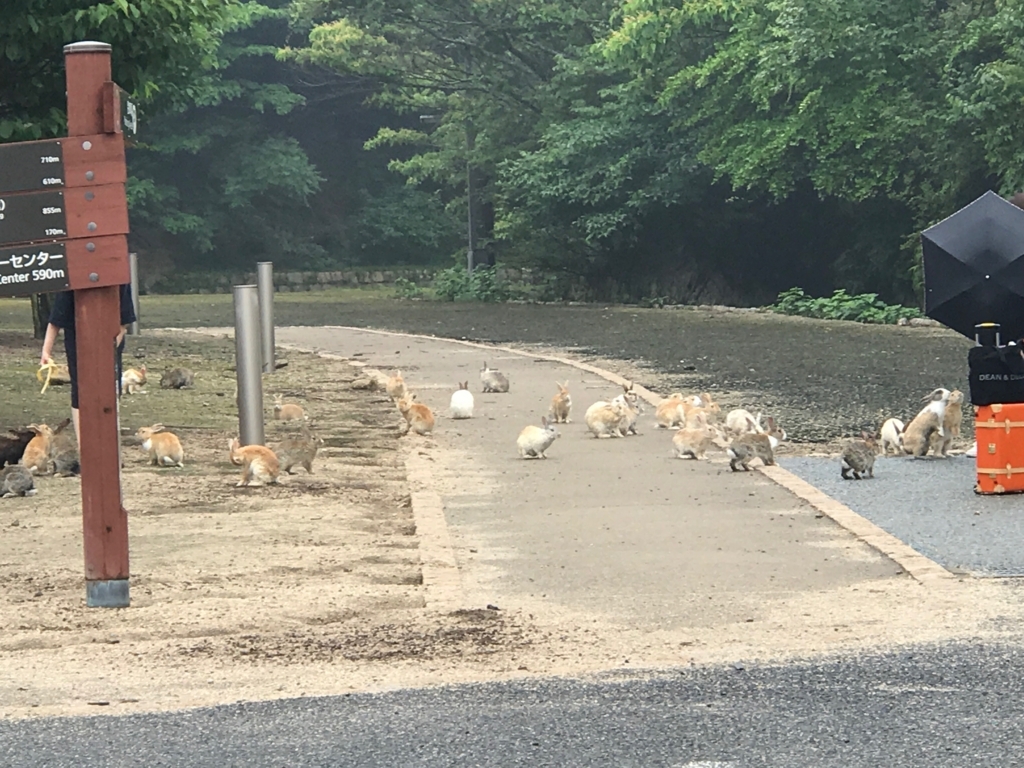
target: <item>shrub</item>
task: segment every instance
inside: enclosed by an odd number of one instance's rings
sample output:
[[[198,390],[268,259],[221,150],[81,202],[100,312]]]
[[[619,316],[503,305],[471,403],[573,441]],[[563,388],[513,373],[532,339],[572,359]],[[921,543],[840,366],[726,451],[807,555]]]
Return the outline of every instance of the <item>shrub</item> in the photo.
[[[434,279],[434,288],[437,298],[448,301],[472,301],[495,302],[506,301],[509,297],[509,292],[503,281],[498,276],[494,268],[482,265],[477,267],[470,274],[464,267],[458,266],[437,272]]]
[[[766,308],[772,311],[782,314],[824,319],[843,320],[865,323],[893,324],[902,318],[923,317],[922,313],[917,309],[900,305],[888,305],[883,302],[873,293],[850,295],[843,289],[836,290],[831,297],[816,298],[809,296],[800,288],[792,288],[779,294],[775,303]]]
[[[394,298],[407,299],[422,298],[425,292],[413,281],[403,277],[397,277],[394,282]]]

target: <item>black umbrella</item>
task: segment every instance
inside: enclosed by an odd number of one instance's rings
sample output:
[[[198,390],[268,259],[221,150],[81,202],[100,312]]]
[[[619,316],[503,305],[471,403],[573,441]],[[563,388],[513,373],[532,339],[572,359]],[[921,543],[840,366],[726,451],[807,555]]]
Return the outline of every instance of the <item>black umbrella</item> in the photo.
[[[970,338],[974,338],[976,324],[990,322],[1001,324],[1002,339],[1012,340],[1024,337],[1024,211],[990,191],[968,205],[922,233],[925,289],[925,313],[930,317]]]

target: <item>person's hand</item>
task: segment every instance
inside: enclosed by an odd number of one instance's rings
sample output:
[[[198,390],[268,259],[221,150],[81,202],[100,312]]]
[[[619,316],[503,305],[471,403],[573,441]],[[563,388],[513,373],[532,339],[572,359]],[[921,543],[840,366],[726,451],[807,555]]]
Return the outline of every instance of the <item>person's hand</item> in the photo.
[[[52,358],[49,352],[44,350],[41,354],[40,361],[40,367],[44,367],[52,363]]]
[[[124,339],[126,334],[126,330],[123,326],[115,338],[115,347],[120,345]]]

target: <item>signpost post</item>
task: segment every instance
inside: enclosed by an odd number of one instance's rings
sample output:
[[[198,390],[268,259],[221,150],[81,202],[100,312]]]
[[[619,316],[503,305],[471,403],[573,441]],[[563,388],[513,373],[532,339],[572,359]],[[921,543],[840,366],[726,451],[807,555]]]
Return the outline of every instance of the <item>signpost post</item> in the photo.
[[[68,138],[0,145],[0,296],[21,296],[64,289],[74,290],[79,394],[84,558],[87,606],[96,607],[125,607],[129,605],[127,513],[122,505],[117,417],[114,345],[120,322],[119,286],[130,281],[127,241],[128,219],[125,191],[126,171],[119,88],[111,81],[111,47],[106,43],[82,42],[65,46],[67,94]]]

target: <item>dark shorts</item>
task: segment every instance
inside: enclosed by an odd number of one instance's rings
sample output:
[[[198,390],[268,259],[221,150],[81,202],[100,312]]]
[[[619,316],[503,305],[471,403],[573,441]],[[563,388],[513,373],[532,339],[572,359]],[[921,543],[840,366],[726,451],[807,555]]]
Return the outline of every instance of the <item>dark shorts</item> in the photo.
[[[68,365],[69,375],[71,382],[71,408],[79,409],[79,394],[77,376],[77,354],[74,336],[69,340],[65,329],[65,349]],[[125,343],[123,339],[121,344],[116,348],[115,359],[116,390],[120,398],[121,392],[121,376],[123,368],[122,360]]]

